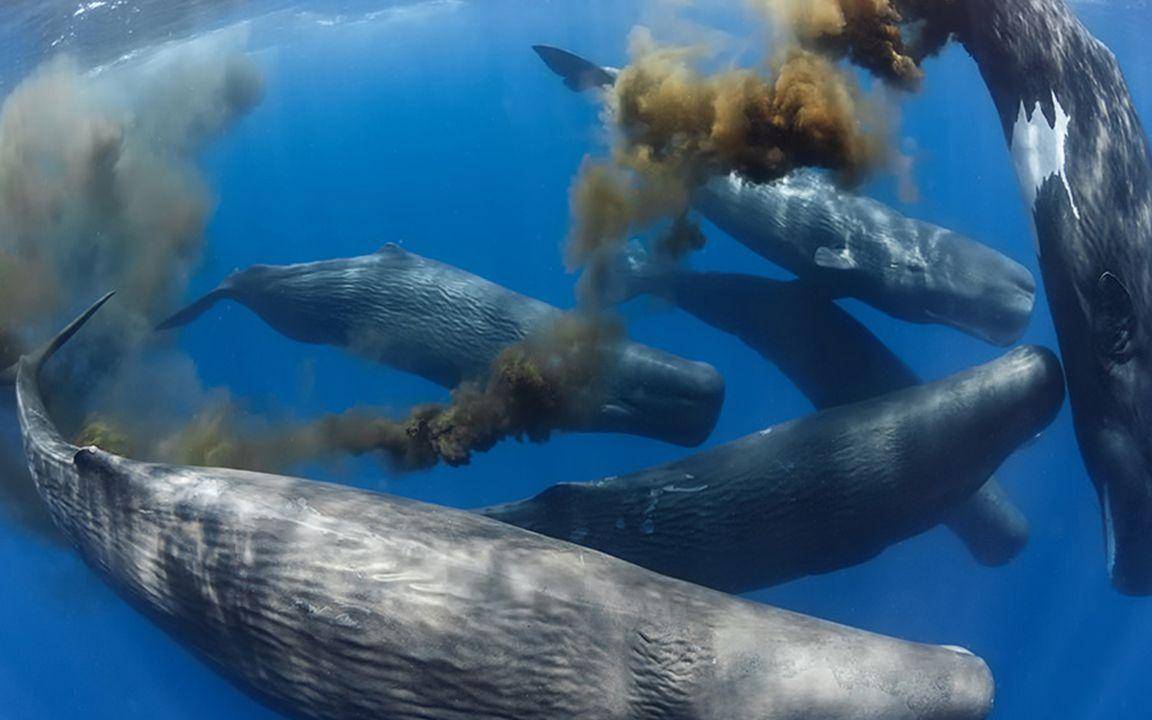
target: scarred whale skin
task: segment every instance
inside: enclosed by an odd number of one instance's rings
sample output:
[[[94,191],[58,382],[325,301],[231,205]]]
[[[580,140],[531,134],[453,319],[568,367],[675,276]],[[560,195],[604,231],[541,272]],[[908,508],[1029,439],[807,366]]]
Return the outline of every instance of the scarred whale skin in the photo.
[[[839,190],[816,171],[800,170],[774,183],[758,184],[744,181],[734,174],[712,178],[697,190],[692,199],[695,209],[746,247],[806,280],[821,283],[832,295],[857,298],[892,316],[909,322],[947,325],[1001,347],[1019,340],[1030,319],[1035,297],[1035,282],[1028,269],[993,249],[953,231],[902,215],[896,210],[871,199]],[[601,67],[560,48],[538,45],[533,49],[569,88],[577,91],[614,83],[619,71]]]
[[[779,368],[818,410],[853,403],[921,383],[916,374],[867,328],[825,295],[820,289],[799,281],[784,282],[744,274],[684,271],[677,268],[653,269],[658,264],[633,251],[613,279],[622,298],[641,293],[656,295],[714,327],[734,335]],[[1028,521],[993,477],[978,490],[949,514],[944,523],[960,538],[979,562],[991,566],[1004,565],[1028,544]]]
[[[563,311],[462,270],[389,244],[373,255],[281,266],[257,265],[232,273],[221,285],[159,325],[162,329],[189,323],[220,299],[230,299],[247,306],[281,334],[301,342],[336,345],[449,388],[484,375],[501,350],[555,321]],[[626,339],[605,350],[604,381],[582,403],[592,409],[583,417],[576,418],[566,430],[630,433],[687,446],[699,445],[711,434],[723,402],[724,380],[709,364],[687,360]]]
[[[987,717],[993,683],[984,661],[963,650],[900,641],[761,605],[652,573],[614,558],[469,513],[356,489],[290,477],[221,469],[143,463],[63,441],[46,412],[39,386],[39,367],[96,308],[91,309],[44,349],[19,362],[17,401],[28,464],[53,519],[93,569],[137,608],[245,690],[291,716],[316,720],[564,720],[662,718],[682,720],[967,720]]]
[[[749,183],[734,175],[712,178],[695,193],[693,206],[707,218],[750,249],[808,281],[820,283],[835,295],[856,298],[894,317],[910,322],[947,325],[1001,347],[1019,340],[1029,322],[1035,298],[1035,280],[1026,268],[995,250],[955,232],[905,216],[872,199],[841,191],[817,172],[800,170],[772,184]]]
[[[1114,55],[1082,26],[1062,0],[966,0],[955,4],[954,30],[977,64],[995,103],[1037,234],[1040,265],[1066,372],[1075,430],[1087,468],[1100,496],[1105,526],[1108,568],[1114,586],[1126,594],[1152,595],[1152,307],[1152,163],[1148,142]]]
[[[867,401],[826,410],[660,466],[591,483],[555,485],[532,499],[481,510],[485,515],[550,536],[571,540],[666,574],[725,591],[743,592],[864,562],[892,544],[933,527],[982,484],[1009,454],[1052,421],[1063,401],[1063,379],[1056,356],[1041,347],[1023,346],[992,362],[936,382],[911,387]]]

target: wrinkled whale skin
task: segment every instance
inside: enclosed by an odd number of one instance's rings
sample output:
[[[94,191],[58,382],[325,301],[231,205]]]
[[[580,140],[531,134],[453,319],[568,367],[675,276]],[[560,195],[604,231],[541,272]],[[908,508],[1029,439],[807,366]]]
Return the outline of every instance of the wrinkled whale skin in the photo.
[[[373,255],[280,266],[256,265],[232,274],[220,286],[161,324],[162,329],[189,323],[219,300],[230,299],[245,305],[281,334],[301,342],[334,345],[450,388],[485,375],[502,349],[548,327],[563,311],[462,270],[389,244]],[[699,445],[712,432],[723,402],[724,379],[707,363],[687,360],[639,343],[623,340],[606,349],[602,363],[603,381],[579,402],[590,409],[569,422],[565,430],[630,433],[687,446]]]
[[[40,365],[95,311],[95,306],[41,351],[19,362],[17,401],[26,456],[40,494],[58,526],[98,574],[132,604],[242,688],[292,717],[314,720],[508,720],[560,720],[666,718],[689,720],[800,720],[813,717],[858,720],[961,720],[985,718],[991,707],[992,681],[985,663],[965,650],[904,642],[763,606],[658,575],[600,553],[525,531],[477,515],[366,491],[297,478],[223,469],[142,463],[62,440],[46,410],[39,388]]]
[[[894,543],[929,529],[984,482],[1009,454],[1051,422],[1063,401],[1063,380],[1056,356],[1044,349],[1025,345],[990,363],[941,380],[798,419],[664,465],[591,483],[555,485],[534,498],[481,510],[485,515],[540,533],[577,542],[665,574],[726,591],[743,592],[864,562]]]
[[[735,273],[677,271],[648,284],[648,290],[708,324],[735,336],[779,368],[818,410],[858,402],[921,383],[920,377],[862,324],[815,287],[803,282],[785,282]],[[1028,520],[993,476],[944,520],[980,563],[990,566],[1004,565],[1018,555],[1028,543]]]
[[[1066,373],[1076,434],[1089,473],[1100,496],[1105,528],[1108,569],[1114,586],[1126,594],[1152,595],[1152,226],[1152,165],[1148,141],[1114,55],[1077,20],[1064,0],[967,0],[957,4],[955,31],[976,62],[995,103],[1037,235],[1040,265]]]
[[[761,184],[744,181],[735,173],[711,178],[693,193],[692,207],[745,246],[807,281],[821,283],[833,296],[857,298],[892,316],[909,322],[944,324],[999,346],[1010,345],[1019,339],[1028,325],[1035,299],[1035,280],[1025,267],[993,249],[953,231],[905,216],[891,207],[862,196],[841,191],[820,172],[801,169],[775,182]],[[565,85],[575,92],[614,84],[619,70],[600,67],[561,48],[539,45],[532,47],[550,69],[564,79]]]
[[[870,198],[841,191],[816,171],[800,170],[772,184],[748,183],[734,174],[710,179],[695,194],[693,204],[703,215],[748,248],[806,280],[823,284],[833,295],[857,298],[896,318],[910,322],[948,325],[998,346],[1007,346],[1019,339],[1028,325],[1035,299],[1035,282],[1029,270],[993,249],[950,230],[908,217]]]

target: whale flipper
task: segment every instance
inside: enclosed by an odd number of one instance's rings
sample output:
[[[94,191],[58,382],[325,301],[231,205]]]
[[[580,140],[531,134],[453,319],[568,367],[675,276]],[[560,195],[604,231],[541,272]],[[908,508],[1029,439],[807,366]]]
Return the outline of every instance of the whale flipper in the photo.
[[[664,296],[675,279],[676,268],[672,262],[662,260],[651,255],[641,242],[634,240],[628,243],[624,251],[618,254],[609,267],[604,280],[603,296],[610,305],[622,304],[642,295]]]
[[[613,85],[618,72],[613,68],[601,67],[577,55],[555,47],[544,45],[533,45],[533,49],[552,71],[563,78],[566,86],[576,92]]]
[[[1122,282],[1113,273],[1105,271],[1098,279],[1093,299],[1092,334],[1096,351],[1099,356],[1117,364],[1125,362],[1131,357],[1133,350],[1133,336],[1136,329],[1135,317],[1131,295]]]
[[[215,289],[188,305],[154,327],[154,330],[161,331],[183,326],[195,320],[220,300],[232,298],[233,294],[229,288],[221,286]]]

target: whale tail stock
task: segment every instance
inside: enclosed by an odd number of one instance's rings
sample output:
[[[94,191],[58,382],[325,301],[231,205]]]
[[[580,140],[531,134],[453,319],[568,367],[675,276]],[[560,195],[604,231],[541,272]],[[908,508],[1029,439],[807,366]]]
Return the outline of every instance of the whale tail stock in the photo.
[[[192,322],[209,309],[218,301],[233,298],[232,289],[222,285],[200,297],[200,298],[183,308],[155,326],[154,330],[161,331],[180,327]]]
[[[573,53],[549,45],[533,45],[532,48],[546,65],[555,73],[564,79],[564,84],[570,89],[576,92],[613,85],[616,79],[617,71],[612,68],[601,67]]]

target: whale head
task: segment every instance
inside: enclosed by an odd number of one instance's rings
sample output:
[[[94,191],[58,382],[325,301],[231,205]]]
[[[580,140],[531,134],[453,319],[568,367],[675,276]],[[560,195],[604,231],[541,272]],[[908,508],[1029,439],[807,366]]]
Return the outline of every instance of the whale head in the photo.
[[[606,381],[588,401],[590,418],[584,420],[593,431],[629,433],[689,447],[698,445],[708,438],[716,424],[724,398],[725,386],[722,376],[710,364],[688,360],[641,344],[625,341],[614,349],[606,370]]]
[[[956,233],[937,229],[938,237],[928,242],[925,247],[923,287],[915,290],[925,313],[932,319],[998,346],[1007,346],[1019,340],[1028,324],[1035,301],[1036,281],[1027,268],[993,249]]]
[[[920,720],[984,720],[992,710],[996,685],[987,664],[980,658],[962,647],[911,643],[875,635],[865,638],[851,637],[843,627],[811,623],[799,634],[782,627],[773,643],[787,646],[787,651],[767,654],[763,640],[747,625],[720,628],[715,641],[726,650],[721,657],[741,657],[742,666],[733,667],[721,660],[713,671],[726,680],[728,692],[707,698],[707,717],[874,718],[916,718]]]
[[[235,271],[224,280],[216,291],[246,306],[278,332],[298,342],[341,345],[347,342],[348,299],[333,289],[344,287],[350,274],[356,272],[355,259],[336,260],[288,265],[273,265],[257,264]]]

